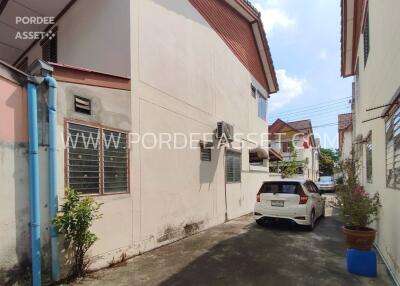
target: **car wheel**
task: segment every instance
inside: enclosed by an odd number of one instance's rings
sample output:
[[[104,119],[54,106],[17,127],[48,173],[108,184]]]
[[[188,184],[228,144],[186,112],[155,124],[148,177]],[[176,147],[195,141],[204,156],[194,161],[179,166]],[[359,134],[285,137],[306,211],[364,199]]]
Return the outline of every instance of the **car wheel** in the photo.
[[[315,212],[316,211],[312,210],[310,219],[310,223],[312,223],[308,226],[308,230],[310,231],[313,231],[315,226]]]

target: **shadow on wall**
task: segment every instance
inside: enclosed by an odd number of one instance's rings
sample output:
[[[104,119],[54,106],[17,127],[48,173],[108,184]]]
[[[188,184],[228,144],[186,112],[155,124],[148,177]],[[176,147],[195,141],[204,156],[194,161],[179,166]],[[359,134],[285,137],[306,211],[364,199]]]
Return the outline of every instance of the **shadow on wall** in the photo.
[[[183,5],[182,4],[183,1],[177,0],[153,0],[153,2],[160,6],[161,6],[168,10],[178,14],[188,19],[196,22],[207,27],[209,27],[209,25],[205,19],[200,15],[190,2],[191,1],[187,1],[187,4]],[[196,11],[195,13],[193,12]]]

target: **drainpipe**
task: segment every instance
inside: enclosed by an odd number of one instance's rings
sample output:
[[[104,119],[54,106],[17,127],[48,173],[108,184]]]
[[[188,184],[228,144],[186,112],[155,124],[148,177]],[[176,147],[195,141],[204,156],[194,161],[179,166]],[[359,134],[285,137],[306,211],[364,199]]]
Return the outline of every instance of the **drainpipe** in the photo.
[[[44,79],[48,86],[48,105],[49,127],[49,151],[48,155],[49,189],[49,201],[50,223],[51,264],[52,277],[53,281],[60,281],[60,275],[59,251],[58,244],[58,232],[52,221],[57,214],[58,210],[57,177],[57,81],[51,76],[47,74]]]
[[[32,280],[34,286],[41,285],[41,255],[40,232],[40,201],[39,178],[38,151],[38,136],[37,113],[37,85],[45,81],[48,86],[48,103],[49,125],[49,153],[48,157],[49,195],[50,240],[51,246],[51,260],[52,278],[55,282],[60,280],[60,272],[58,242],[58,232],[52,222],[58,211],[57,180],[57,86],[57,82],[51,75],[53,67],[41,60],[36,60],[29,68],[31,76],[28,85],[28,100],[29,132],[29,169],[30,183],[29,187],[31,195],[31,217],[32,239]]]
[[[33,286],[41,286],[41,248],[40,225],[40,198],[39,179],[38,144],[38,132],[37,109],[37,96],[36,85],[33,79],[29,79],[27,85],[27,90],[28,96],[27,100],[28,104],[28,122],[29,144],[29,182],[30,204],[30,209],[31,221],[30,225],[31,229],[31,245],[32,267],[32,282]]]

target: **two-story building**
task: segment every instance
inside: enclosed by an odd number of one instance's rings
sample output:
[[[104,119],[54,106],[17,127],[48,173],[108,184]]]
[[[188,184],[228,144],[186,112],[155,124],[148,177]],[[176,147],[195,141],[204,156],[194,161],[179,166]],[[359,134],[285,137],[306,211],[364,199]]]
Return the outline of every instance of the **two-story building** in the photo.
[[[284,164],[290,161],[298,164],[298,176],[307,179],[318,181],[319,175],[319,141],[314,137],[313,132],[312,125],[310,120],[305,120],[290,122],[285,122],[278,118],[273,124],[269,126],[270,140],[270,146],[272,149],[280,152],[283,158],[283,162],[270,162],[270,168],[275,172],[280,172]]]
[[[353,135],[353,147],[355,159],[360,162],[360,182],[370,194],[379,193],[382,206],[379,218],[374,226],[377,230],[376,246],[398,284],[400,280],[400,231],[398,219],[400,215],[400,209],[397,204],[400,200],[400,147],[399,142],[400,114],[399,110],[400,82],[400,18],[396,15],[400,8],[400,2],[394,0],[376,1],[354,0],[342,0],[342,68],[341,72],[343,77],[354,77],[352,121]]]
[[[37,106],[38,152],[30,151],[32,113],[27,114],[27,101],[31,100],[31,90],[26,90],[27,82],[42,78],[35,68],[37,58],[49,62],[57,85],[56,127],[57,131],[56,165],[58,204],[62,203],[65,188],[71,187],[101,203],[102,218],[94,223],[93,230],[99,238],[88,255],[92,257],[92,268],[104,267],[122,255],[132,256],[250,212],[261,182],[268,178],[268,136],[260,136],[268,132],[267,103],[269,96],[279,90],[271,55],[259,12],[245,0],[175,0],[17,1],[1,1],[0,20],[0,88],[1,92],[0,111],[2,122],[0,133],[0,177],[3,197],[0,201],[0,231],[2,238],[0,249],[0,284],[31,263],[30,227],[40,228],[40,236],[33,243],[41,243],[44,274],[50,266],[49,172],[49,135],[48,85],[36,81]],[[218,147],[215,131],[221,127],[217,122],[225,122],[234,138]],[[114,137],[121,139],[119,146],[111,150],[102,142],[85,144],[84,136],[107,139]],[[37,182],[40,192],[38,210],[29,202],[31,182]],[[38,153],[38,177],[30,177],[29,160]],[[53,16],[51,24],[34,24],[30,20]],[[43,38],[24,37],[24,32],[44,32]],[[187,142],[192,134],[195,142],[189,148]],[[40,215],[40,219],[32,224],[33,214]],[[26,21],[16,19],[21,16],[30,16]],[[254,154],[260,164],[253,166]]]

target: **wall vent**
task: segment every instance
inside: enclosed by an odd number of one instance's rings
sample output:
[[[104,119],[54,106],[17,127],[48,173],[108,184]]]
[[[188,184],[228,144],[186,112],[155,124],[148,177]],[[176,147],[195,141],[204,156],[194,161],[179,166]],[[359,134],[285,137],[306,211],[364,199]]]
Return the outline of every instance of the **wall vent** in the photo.
[[[91,114],[91,100],[83,97],[77,96],[75,96],[74,100],[74,104],[75,112],[77,112],[89,115]]]

